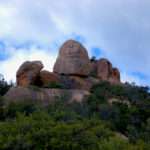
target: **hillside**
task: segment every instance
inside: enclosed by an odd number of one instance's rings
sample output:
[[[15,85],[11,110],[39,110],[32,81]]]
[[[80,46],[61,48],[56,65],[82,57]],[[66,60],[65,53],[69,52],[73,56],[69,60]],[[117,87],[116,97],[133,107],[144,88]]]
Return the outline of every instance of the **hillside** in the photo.
[[[120,73],[118,69],[113,67],[111,63],[106,59],[102,58],[99,60],[89,59],[86,49],[81,44],[71,40],[67,42],[60,48],[59,55],[54,66],[53,72],[42,70],[43,64],[39,61],[28,62],[23,63],[18,70],[16,77],[17,79],[17,86],[10,85],[2,79],[0,82],[0,148],[2,150],[85,150],[150,150],[150,98],[149,87],[137,86],[135,84],[121,83],[120,78]]]

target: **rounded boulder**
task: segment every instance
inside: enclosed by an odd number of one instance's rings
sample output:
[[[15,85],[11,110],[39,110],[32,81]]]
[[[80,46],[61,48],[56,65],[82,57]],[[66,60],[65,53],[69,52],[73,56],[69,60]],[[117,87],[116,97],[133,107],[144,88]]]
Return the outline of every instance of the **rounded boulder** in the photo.
[[[68,40],[68,41],[64,43],[60,49],[58,58],[57,59],[53,69],[55,73],[67,75],[73,75],[84,76],[88,76],[90,72],[90,60],[87,51],[79,42],[72,40]]]

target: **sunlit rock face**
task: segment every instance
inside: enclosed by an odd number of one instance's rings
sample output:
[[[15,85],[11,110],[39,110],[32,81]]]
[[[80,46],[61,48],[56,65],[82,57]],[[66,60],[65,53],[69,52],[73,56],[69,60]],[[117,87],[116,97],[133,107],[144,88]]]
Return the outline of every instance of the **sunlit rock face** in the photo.
[[[87,50],[78,42],[73,40],[68,40],[61,46],[58,57],[55,64],[54,65],[53,72],[42,70],[44,66],[43,65],[41,61],[27,61],[23,63],[20,67],[17,72],[16,78],[17,78],[17,86],[28,87],[29,85],[33,85],[41,87],[48,87],[48,85],[52,82],[58,83],[63,85],[64,87],[72,89],[84,89],[89,90],[92,86],[100,81],[107,81],[111,83],[116,84],[120,83],[120,73],[118,69],[113,67],[110,61],[104,58],[102,58],[98,60],[95,59],[90,61]]]
[[[116,83],[120,83],[120,73],[118,69],[117,68],[113,68],[112,64],[107,60],[107,59],[103,58],[97,61],[97,77],[101,79],[101,80],[108,81],[111,83],[118,84]]]
[[[54,101],[63,97],[67,98],[69,103],[74,101],[78,102],[82,102],[90,95],[90,91],[92,87],[102,81],[107,81],[113,84],[120,84],[120,73],[118,69],[113,67],[110,61],[104,58],[98,59],[99,60],[93,59],[89,59],[88,53],[86,49],[79,42],[72,40],[68,40],[61,46],[58,57],[55,64],[52,72],[46,70],[42,70],[44,67],[41,61],[27,61],[22,64],[19,68],[16,75],[17,87],[12,87],[7,93],[4,97],[7,103],[14,102],[30,100],[31,101],[39,102],[42,104],[47,105]]]
[[[43,70],[40,72],[39,79],[42,87],[46,87],[51,83],[60,83],[60,80],[58,75],[52,72],[46,71],[47,70]]]
[[[73,40],[68,40],[68,41],[64,43],[60,49],[58,57],[54,66],[54,72],[59,74],[70,75],[87,76],[89,75],[91,67],[90,64],[90,62],[87,51],[80,43]]]
[[[17,85],[20,86],[27,87],[27,86],[35,84],[36,81],[38,76],[39,76],[40,72],[44,66],[43,65],[41,61],[27,61],[23,63],[18,70],[16,75],[17,81]]]

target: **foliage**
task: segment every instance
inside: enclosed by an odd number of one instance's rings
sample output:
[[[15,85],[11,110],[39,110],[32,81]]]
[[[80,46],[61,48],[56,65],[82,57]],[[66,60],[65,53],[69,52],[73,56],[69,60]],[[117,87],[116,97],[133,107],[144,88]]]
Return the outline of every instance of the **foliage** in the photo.
[[[96,57],[94,56],[92,56],[90,60],[91,62],[95,62],[96,61]]]
[[[64,87],[61,83],[55,82],[51,82],[49,83],[45,86],[43,87],[46,88],[54,88],[63,89]]]
[[[148,125],[150,125],[149,123],[150,109],[150,97],[149,88],[147,87],[141,87],[134,85],[126,84],[114,85],[110,84],[107,82],[102,82],[97,85],[96,85],[91,89],[92,94],[89,98],[88,103],[89,107],[90,115],[95,114],[101,119],[107,121],[111,124],[113,130],[120,132],[125,135],[129,138],[131,142],[135,142],[142,139],[146,142],[150,141],[150,134],[149,130],[147,130]],[[119,101],[110,104],[109,99],[114,98],[118,100]]]
[[[3,96],[9,89],[9,88],[13,86],[13,83],[8,84],[5,80],[1,74],[0,75],[0,96]]]
[[[112,85],[107,82],[102,82],[91,89],[91,94],[86,102],[78,103],[74,102],[69,104],[64,97],[62,99],[58,99],[45,108],[28,100],[23,102],[11,103],[8,105],[4,105],[2,96],[0,98],[0,150],[7,150],[9,149],[14,150],[78,150],[127,150],[150,150],[150,98],[149,89],[146,87],[139,87],[135,85],[126,84],[124,85]],[[110,103],[109,99],[116,98],[118,100]],[[127,101],[130,103],[125,103]]]

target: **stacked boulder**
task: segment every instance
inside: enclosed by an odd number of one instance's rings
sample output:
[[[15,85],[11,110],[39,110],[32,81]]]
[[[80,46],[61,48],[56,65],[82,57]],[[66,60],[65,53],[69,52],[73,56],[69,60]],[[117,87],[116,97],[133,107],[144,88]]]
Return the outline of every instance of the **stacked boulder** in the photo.
[[[17,81],[17,87],[11,88],[5,96],[5,99],[10,100],[15,100],[19,101],[22,97],[23,100],[29,99],[27,100],[38,100],[43,103],[47,104],[51,102],[57,98],[65,97],[67,96],[70,101],[75,101],[80,102],[84,100],[84,98],[90,94],[89,90],[90,90],[92,86],[102,81],[108,81],[113,84],[120,84],[120,73],[117,68],[113,68],[111,63],[106,59],[94,60],[90,60],[86,49],[83,45],[76,41],[72,40],[69,40],[63,44],[60,49],[58,57],[54,65],[53,72],[45,71],[47,70],[42,70],[44,67],[41,61],[27,61],[22,64],[18,70],[16,75]],[[63,89],[54,89],[55,87],[49,85],[53,83],[62,84]],[[37,90],[37,86],[40,88]]]
[[[89,90],[92,86],[92,85],[97,83],[100,81],[96,80],[95,80],[91,77],[90,76],[91,68],[91,64],[87,51],[84,46],[79,43],[79,42],[72,40],[68,40],[68,41],[64,43],[60,49],[59,54],[53,69],[54,73],[55,73],[59,74],[61,82],[63,83],[65,88],[70,89],[82,89]]]
[[[36,81],[40,72],[44,66],[43,66],[42,62],[38,61],[34,61],[30,62],[31,61],[27,61],[22,64],[17,72],[16,76],[17,78],[17,85],[21,86],[26,87],[29,85],[35,84]]]
[[[97,64],[97,77],[102,80],[104,81],[108,81],[113,84],[119,84],[120,82],[120,73],[118,69],[117,68],[113,68],[112,64],[106,59],[102,58],[103,59],[98,60],[96,64]]]
[[[30,85],[34,85],[42,87],[48,86],[47,85],[52,82],[55,82],[63,84],[64,88],[69,89],[80,89],[89,90],[93,85],[97,83],[101,80],[104,81],[108,81],[111,83],[115,84],[119,84],[120,82],[120,73],[118,69],[117,68],[113,68],[111,63],[106,59],[103,58],[99,60],[92,61],[90,60],[86,49],[83,45],[76,41],[72,40],[67,40],[61,47],[55,64],[54,65],[53,72],[45,71],[47,70],[42,70],[44,66],[43,66],[42,62],[38,61],[28,61],[22,64],[18,71],[17,72],[17,85],[20,86],[27,87]]]
[[[31,85],[33,85],[41,87],[47,86],[48,83],[55,82],[59,82],[59,78],[58,78],[57,74],[44,70],[42,70],[44,66],[43,65],[41,61],[27,61],[23,63],[18,70],[16,75],[17,81],[17,85],[23,87],[27,87]]]

